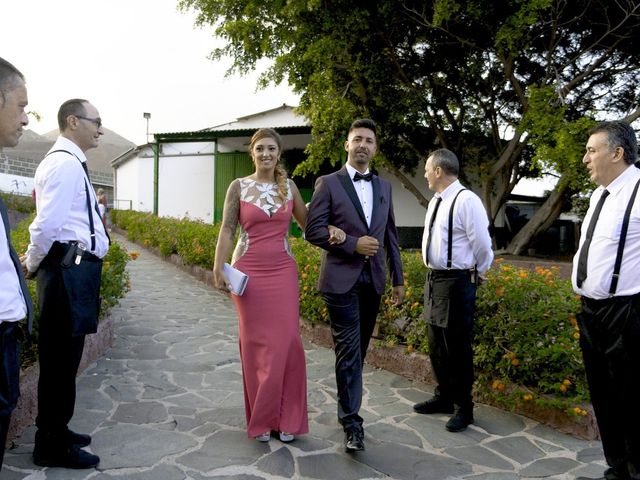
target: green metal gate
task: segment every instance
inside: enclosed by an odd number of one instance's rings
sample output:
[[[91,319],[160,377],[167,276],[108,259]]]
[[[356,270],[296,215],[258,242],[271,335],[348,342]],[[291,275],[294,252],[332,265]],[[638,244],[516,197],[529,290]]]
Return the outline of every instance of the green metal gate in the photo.
[[[213,207],[214,215],[214,222],[219,222],[222,220],[224,201],[227,189],[230,184],[234,179],[247,176],[253,173],[254,169],[249,153],[215,153],[214,178],[214,203]]]

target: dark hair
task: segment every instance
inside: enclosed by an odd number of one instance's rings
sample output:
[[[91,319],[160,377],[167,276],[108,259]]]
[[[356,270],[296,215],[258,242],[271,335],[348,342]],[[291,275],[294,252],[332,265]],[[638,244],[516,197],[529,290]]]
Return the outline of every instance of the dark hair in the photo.
[[[58,114],[58,125],[61,132],[67,129],[67,118],[69,115],[84,116],[86,115],[86,110],[84,104],[89,102],[84,99],[77,99],[71,99],[64,102],[59,109]]]
[[[624,159],[627,164],[635,164],[638,158],[638,147],[637,138],[634,130],[627,122],[621,121],[607,121],[599,124],[590,131],[588,135],[591,135],[602,132],[606,133],[607,137],[607,143],[610,151],[618,147],[622,148],[624,152]]]
[[[459,174],[459,161],[455,153],[447,149],[442,148],[434,151],[428,156],[432,158],[432,168],[440,167],[446,174],[458,176]]]
[[[375,137],[377,137],[376,127],[377,128],[376,124],[373,120],[364,118],[362,119],[357,119],[353,121],[348,131],[349,135],[354,129],[359,128],[365,128],[373,131]]]
[[[274,172],[274,176],[277,186],[278,196],[283,204],[287,201],[288,191],[287,173],[280,161],[280,156],[282,153],[282,140],[279,134],[275,130],[268,128],[260,128],[255,132],[251,138],[249,149],[253,161],[253,150],[255,143],[264,138],[273,138],[278,146],[278,157]]]
[[[16,78],[20,78],[23,82],[25,80],[24,76],[14,65],[0,57],[0,97],[4,103],[5,98],[5,94],[11,89],[13,89]]]

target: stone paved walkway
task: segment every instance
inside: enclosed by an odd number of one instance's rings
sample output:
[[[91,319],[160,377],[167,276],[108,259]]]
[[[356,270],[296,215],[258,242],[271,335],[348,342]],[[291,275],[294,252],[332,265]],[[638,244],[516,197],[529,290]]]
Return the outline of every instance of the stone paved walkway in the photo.
[[[448,433],[444,428],[447,416],[425,416],[412,413],[411,405],[430,396],[431,386],[413,383],[398,375],[366,367],[364,409],[367,451],[347,456],[342,447],[343,434],[336,420],[336,399],[332,351],[306,343],[310,433],[287,445],[276,440],[264,445],[246,437],[240,362],[237,343],[237,321],[232,301],[167,263],[118,237],[130,249],[141,251],[139,258],[129,264],[132,290],[113,311],[116,336],[113,348],[79,377],[77,407],[71,428],[93,434],[92,450],[102,458],[98,469],[80,471],[39,468],[31,462],[34,431],[32,426],[16,441],[18,447],[7,452],[0,480],[78,480],[82,479],[173,480],[233,479],[242,480],[294,478],[344,480],[388,478],[399,479],[447,479],[508,480],[523,478],[572,479],[580,474],[595,477],[604,470],[601,444],[578,440],[527,419],[482,405],[475,410],[476,424],[463,433]]]

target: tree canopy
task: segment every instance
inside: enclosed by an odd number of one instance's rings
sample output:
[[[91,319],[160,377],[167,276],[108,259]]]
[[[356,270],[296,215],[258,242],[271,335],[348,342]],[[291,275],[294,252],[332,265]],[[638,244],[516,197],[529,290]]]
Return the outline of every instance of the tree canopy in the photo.
[[[309,158],[295,169],[298,174],[316,171],[325,159],[339,159],[339,146],[350,123],[356,117],[372,117],[379,125],[380,161],[426,206],[427,200],[407,180],[431,149],[443,147],[453,150],[461,160],[462,179],[481,195],[492,221],[521,177],[537,177],[543,169],[553,171],[561,178],[543,206],[508,246],[510,252],[519,254],[533,236],[547,228],[567,204],[571,196],[589,186],[581,161],[588,130],[598,118],[625,118],[630,122],[640,117],[640,0],[467,0],[371,0],[179,0],[180,9],[195,9],[199,26],[211,25],[226,44],[212,52],[212,60],[228,55],[233,59],[232,70],[243,73],[253,70],[264,57],[273,60],[272,66],[262,74],[262,84],[288,82],[301,97],[300,112],[310,119],[314,142],[308,147]]]

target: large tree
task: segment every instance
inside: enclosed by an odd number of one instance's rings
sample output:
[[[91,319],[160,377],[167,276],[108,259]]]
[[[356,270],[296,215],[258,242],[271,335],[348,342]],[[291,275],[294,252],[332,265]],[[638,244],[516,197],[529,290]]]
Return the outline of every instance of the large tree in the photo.
[[[370,116],[381,125],[379,160],[426,206],[427,200],[407,181],[425,155],[434,148],[445,147],[459,153],[464,181],[480,194],[493,221],[520,178],[537,176],[544,170],[553,171],[560,179],[540,210],[509,244],[508,251],[519,254],[534,237],[548,227],[575,194],[587,188],[587,177],[579,164],[589,128],[597,118],[614,117],[633,121],[640,115],[639,96],[640,47],[640,0],[504,0],[500,1],[418,0],[179,0],[180,8],[196,10],[198,25],[212,25],[225,44],[212,52],[213,60],[227,55],[233,59],[232,71],[243,73],[253,70],[264,57],[274,61],[262,78],[263,83],[287,81],[301,97],[300,111],[311,120],[314,140],[308,149],[309,158],[295,170],[300,174],[316,171],[325,159],[336,160],[346,127],[355,116]]]

